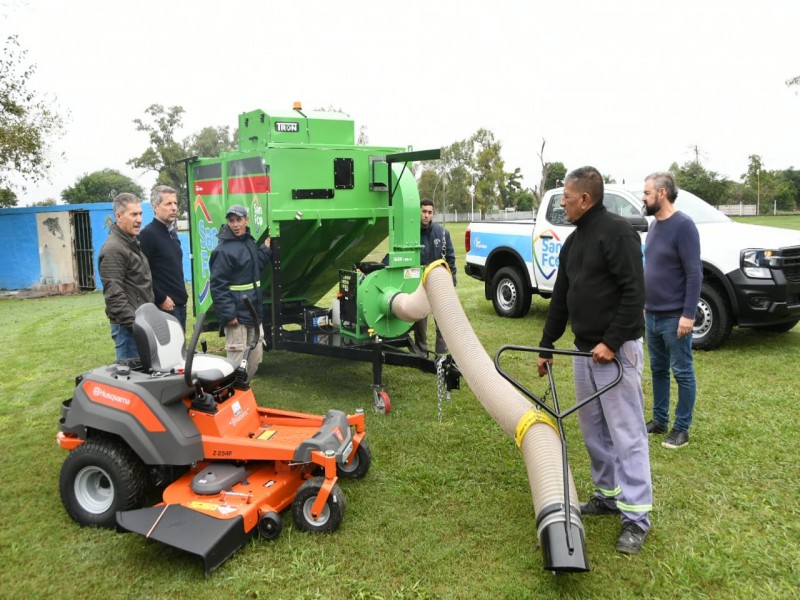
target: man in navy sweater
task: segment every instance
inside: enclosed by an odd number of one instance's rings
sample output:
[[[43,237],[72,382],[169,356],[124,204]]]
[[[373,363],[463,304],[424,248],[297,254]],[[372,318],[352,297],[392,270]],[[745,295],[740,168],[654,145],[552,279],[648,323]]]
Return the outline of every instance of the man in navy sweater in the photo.
[[[604,181],[595,167],[582,167],[567,174],[562,203],[568,221],[577,227],[566,239],[559,254],[559,268],[539,347],[552,348],[570,322],[576,349],[592,355],[573,357],[573,374],[576,398],[587,398],[616,379],[618,370],[613,358],[619,359],[622,370],[620,383],[578,410],[579,424],[589,456],[595,492],[589,501],[580,505],[581,515],[619,515],[623,524],[616,545],[617,552],[632,554],[640,551],[650,526],[649,514],[652,508],[652,488],[641,376],[643,368],[644,284],[640,237],[629,223],[603,207]],[[554,361],[551,353],[541,352],[536,368],[541,377],[547,372],[545,363]]]
[[[159,185],[153,188],[151,195],[151,202],[155,215],[153,221],[140,231],[139,238],[140,246],[148,261],[153,279],[153,290],[156,305],[163,311],[173,315],[178,319],[185,331],[186,325],[186,310],[188,295],[186,289],[183,268],[183,255],[176,228],[178,212],[177,194],[175,189],[164,185]]]
[[[694,222],[673,206],[678,194],[674,178],[670,173],[658,172],[646,177],[643,198],[647,215],[656,217],[649,229],[645,244],[645,271],[646,299],[645,304],[646,338],[649,352],[654,400],[652,420],[647,423],[648,433],[664,433],[669,429],[670,406],[670,368],[678,386],[678,398],[673,429],[661,445],[672,450],[685,446],[689,443],[688,431],[691,424],[696,397],[696,380],[693,366],[692,347],[692,332],[703,279],[699,234]]]

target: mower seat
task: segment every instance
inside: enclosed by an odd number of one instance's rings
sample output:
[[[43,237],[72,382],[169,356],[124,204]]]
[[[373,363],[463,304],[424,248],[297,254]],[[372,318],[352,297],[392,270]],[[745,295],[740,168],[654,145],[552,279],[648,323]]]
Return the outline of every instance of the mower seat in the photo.
[[[160,310],[151,302],[139,307],[135,312],[133,331],[143,370],[147,372],[164,373],[183,373],[186,355],[185,334],[178,320],[173,316]],[[192,373],[204,387],[219,386],[228,377],[233,376],[236,365],[224,357],[198,353],[193,357]]]

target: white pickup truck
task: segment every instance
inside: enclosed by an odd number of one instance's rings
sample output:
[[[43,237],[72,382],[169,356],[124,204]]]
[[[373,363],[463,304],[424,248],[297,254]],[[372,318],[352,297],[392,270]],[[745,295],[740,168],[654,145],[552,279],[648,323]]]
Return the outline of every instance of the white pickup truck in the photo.
[[[736,223],[693,194],[680,190],[675,207],[691,217],[699,229],[704,277],[694,328],[693,348],[711,349],[722,345],[728,338],[733,326],[758,328],[776,332],[789,332],[800,320],[800,231]],[[485,283],[486,298],[491,300],[497,313],[504,317],[522,317],[529,311],[533,294],[550,297],[558,268],[558,257],[562,244],[574,228],[566,220],[560,203],[564,188],[547,191],[542,200],[535,221],[471,222],[465,236],[467,274]],[[642,213],[641,193],[610,185],[605,187],[604,204],[607,209],[628,219],[641,234],[643,245],[649,223]]]

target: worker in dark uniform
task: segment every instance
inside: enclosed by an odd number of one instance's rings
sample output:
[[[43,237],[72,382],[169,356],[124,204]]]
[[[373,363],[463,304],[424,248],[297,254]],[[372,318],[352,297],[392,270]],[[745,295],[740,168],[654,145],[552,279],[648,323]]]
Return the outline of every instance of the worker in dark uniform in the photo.
[[[263,357],[263,328],[259,325],[258,331],[243,298],[248,297],[257,311],[262,311],[262,296],[260,288],[261,275],[272,256],[269,236],[262,245],[258,245],[250,234],[247,208],[240,205],[231,205],[226,215],[226,221],[217,237],[219,241],[209,259],[211,295],[217,317],[224,330],[227,357],[237,363],[241,362],[246,348],[258,337],[258,342],[250,353],[247,368],[247,382],[251,381]]]
[[[424,198],[420,201],[421,209],[421,223],[420,240],[421,244],[420,263],[424,267],[437,260],[444,259],[450,267],[454,287],[456,283],[456,266],[454,250],[449,232],[443,227],[433,222],[434,208],[433,203],[430,199]],[[428,321],[427,317],[415,322],[412,328],[414,338],[412,346],[412,350],[426,358],[428,353],[427,336],[427,325]],[[437,325],[435,348],[436,355],[443,355],[448,353],[447,345]]]

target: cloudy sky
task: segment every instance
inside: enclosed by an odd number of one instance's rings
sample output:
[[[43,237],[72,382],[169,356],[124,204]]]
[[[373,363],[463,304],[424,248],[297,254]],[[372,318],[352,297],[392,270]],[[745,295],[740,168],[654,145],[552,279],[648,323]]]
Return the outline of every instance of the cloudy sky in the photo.
[[[121,170],[149,188],[155,176],[131,171],[125,161],[144,152],[148,140],[131,123],[152,103],[185,108],[183,138],[207,125],[236,125],[238,113],[257,109],[286,111],[299,99],[305,108],[340,107],[366,128],[371,144],[434,149],[468,137],[479,128],[489,128],[501,142],[507,171],[520,167],[528,187],[540,180],[539,148],[546,139],[545,160],[563,162],[569,169],[590,163],[620,181],[639,181],[652,171],[699,157],[706,168],[736,180],[745,172],[750,154],[760,154],[767,169],[800,168],[800,95],[784,81],[800,74],[800,0],[582,0],[406,1],[160,0],[0,0],[0,35],[16,34],[30,61],[38,65],[32,88],[52,96],[69,116],[67,133],[53,148],[67,156],[53,167],[51,182],[32,186],[18,194],[22,204],[57,196],[84,173],[105,168]]]

